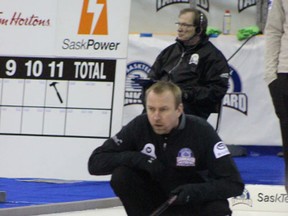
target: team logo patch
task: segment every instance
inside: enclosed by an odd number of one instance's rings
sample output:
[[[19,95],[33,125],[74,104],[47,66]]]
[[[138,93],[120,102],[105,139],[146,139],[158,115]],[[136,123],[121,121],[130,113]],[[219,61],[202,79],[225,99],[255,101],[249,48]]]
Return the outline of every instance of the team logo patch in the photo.
[[[250,207],[254,206],[253,205],[253,202],[250,195],[249,191],[245,188],[242,194],[242,195],[235,197],[231,198],[231,202],[232,206],[241,205],[239,204],[243,205],[246,205]]]
[[[120,146],[123,142],[123,140],[118,138],[117,136],[113,136],[112,138],[117,145]]]
[[[189,61],[189,64],[193,64],[198,65],[199,61],[199,55],[197,54],[192,54]]]
[[[155,152],[155,146],[153,144],[149,143],[145,145],[141,152],[142,153],[146,155],[150,156],[154,158],[157,158]]]
[[[176,161],[176,166],[180,166],[184,167],[191,166],[195,166],[195,158],[193,152],[192,153],[191,149],[187,148],[182,148],[178,153],[177,160],[176,158],[177,163]]]
[[[214,151],[214,156],[215,154],[216,159],[220,158],[226,155],[229,155],[230,153],[226,145],[222,142],[219,142],[215,144],[213,151]]]

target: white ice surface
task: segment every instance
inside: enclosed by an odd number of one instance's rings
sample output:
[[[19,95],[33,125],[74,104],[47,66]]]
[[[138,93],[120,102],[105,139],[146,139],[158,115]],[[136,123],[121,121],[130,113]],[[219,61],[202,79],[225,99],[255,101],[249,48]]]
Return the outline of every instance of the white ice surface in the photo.
[[[110,208],[104,209],[99,209],[91,210],[79,211],[63,213],[51,214],[47,214],[43,215],[43,214],[40,216],[97,216],[125,216],[127,215],[125,212],[124,208],[121,206],[117,207]],[[252,212],[247,211],[234,211],[233,214],[233,216],[287,216],[288,214],[286,213],[263,212],[259,212],[251,211]]]

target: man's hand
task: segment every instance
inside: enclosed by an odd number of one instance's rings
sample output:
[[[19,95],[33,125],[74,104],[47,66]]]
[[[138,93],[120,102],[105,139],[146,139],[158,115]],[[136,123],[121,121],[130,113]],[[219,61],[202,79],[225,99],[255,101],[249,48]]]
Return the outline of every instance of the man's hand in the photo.
[[[192,102],[194,98],[194,93],[195,95],[194,91],[191,90],[189,91],[181,89],[182,93],[182,100],[186,102]]]
[[[156,180],[160,178],[164,169],[164,167],[160,161],[152,157],[139,152],[133,152],[133,154],[130,161],[130,164],[126,164],[127,166],[132,167],[138,168],[140,169],[148,172],[152,178],[152,179]]]
[[[177,199],[174,202],[175,205],[183,205],[188,203],[192,201],[191,200],[192,196],[195,196],[195,194],[193,194],[193,186],[189,184],[185,184],[187,185],[182,185],[177,187],[177,188],[172,191],[171,192],[171,196],[176,195],[177,195]]]

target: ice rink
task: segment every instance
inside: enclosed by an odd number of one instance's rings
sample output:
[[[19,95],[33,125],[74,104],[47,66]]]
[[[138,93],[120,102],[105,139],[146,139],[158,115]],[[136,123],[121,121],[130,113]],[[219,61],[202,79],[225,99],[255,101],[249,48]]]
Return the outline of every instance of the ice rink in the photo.
[[[54,214],[50,214],[40,215],[43,216],[97,216],[126,216],[126,214],[124,209],[121,205],[121,207],[116,207],[104,209],[100,209],[81,211],[71,212]],[[233,216],[287,216],[287,213],[264,212],[246,211],[235,211],[234,213],[233,211]]]

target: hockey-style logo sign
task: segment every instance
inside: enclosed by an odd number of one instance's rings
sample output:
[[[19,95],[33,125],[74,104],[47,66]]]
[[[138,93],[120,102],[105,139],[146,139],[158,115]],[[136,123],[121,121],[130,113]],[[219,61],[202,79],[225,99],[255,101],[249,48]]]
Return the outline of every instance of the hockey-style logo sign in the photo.
[[[248,7],[255,6],[256,6],[256,0],[238,0],[238,11],[239,13],[248,8]]]
[[[190,1],[188,0],[156,0],[156,10],[158,11],[162,9],[167,6],[174,4],[183,3],[190,3]],[[256,6],[256,0],[238,0],[238,11],[239,13],[248,8],[252,6]],[[198,0],[197,5],[199,7],[208,12],[209,12],[209,0]]]
[[[162,9],[167,6],[174,4],[183,3],[188,3],[191,1],[187,0],[156,0],[156,10],[158,11]],[[208,12],[209,12],[209,0],[198,0],[197,5],[199,7]]]

